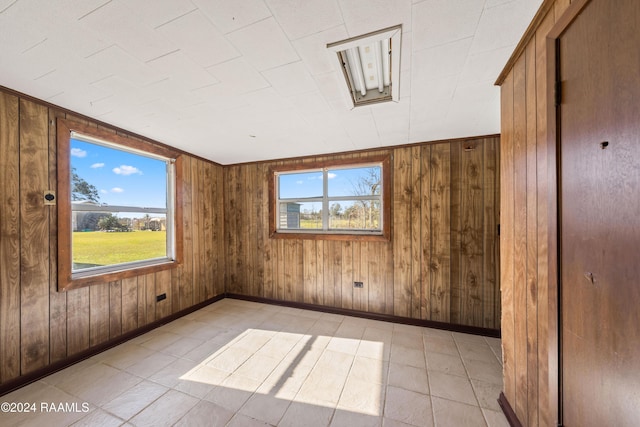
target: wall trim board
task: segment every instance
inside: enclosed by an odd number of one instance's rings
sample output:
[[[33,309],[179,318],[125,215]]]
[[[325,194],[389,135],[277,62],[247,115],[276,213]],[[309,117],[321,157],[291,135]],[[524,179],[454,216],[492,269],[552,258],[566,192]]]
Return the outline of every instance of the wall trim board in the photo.
[[[455,324],[404,317],[386,314],[381,314],[350,309],[333,307],[307,303],[281,300],[261,297],[250,296],[233,293],[226,293],[224,297],[228,298],[248,301],[268,304],[309,310],[342,315],[389,322],[444,330],[496,338],[500,338],[500,330]]]
[[[505,416],[511,427],[523,427],[520,421],[517,417],[513,409],[509,403],[505,395],[501,392],[499,397],[498,402]]]
[[[214,297],[177,312],[164,318],[160,319],[93,347],[62,360],[56,362],[24,375],[0,384],[0,397],[45,377],[105,351],[180,318],[225,298],[225,293]]]

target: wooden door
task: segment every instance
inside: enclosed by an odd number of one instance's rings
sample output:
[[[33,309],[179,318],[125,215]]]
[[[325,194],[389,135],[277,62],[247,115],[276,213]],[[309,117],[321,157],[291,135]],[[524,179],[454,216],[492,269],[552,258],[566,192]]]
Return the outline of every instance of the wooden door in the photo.
[[[591,0],[561,36],[559,64],[562,98],[559,110],[560,178],[559,189],[561,264],[561,321],[562,327],[561,352],[563,425],[568,427],[609,426],[640,426],[640,0]]]

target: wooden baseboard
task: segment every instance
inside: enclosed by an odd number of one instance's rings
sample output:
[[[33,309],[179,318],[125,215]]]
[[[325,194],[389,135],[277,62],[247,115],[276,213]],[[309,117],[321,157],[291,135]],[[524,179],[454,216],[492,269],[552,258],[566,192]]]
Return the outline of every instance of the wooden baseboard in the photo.
[[[522,427],[522,425],[510,404],[509,403],[504,393],[501,393],[499,397],[498,402],[505,416],[511,427]]]
[[[438,329],[484,336],[491,337],[500,338],[500,330],[477,327],[425,320],[402,317],[398,316],[368,312],[306,303],[286,301],[267,298],[250,296],[232,293],[226,293],[225,297],[230,298],[263,303],[290,307],[323,312],[364,318],[390,322]]]
[[[159,327],[170,322],[200,309],[222,299],[226,296],[222,294],[175,313],[167,317],[160,319],[135,330],[122,335],[64,359],[1,384],[0,385],[0,397],[56,372],[125,342]]]

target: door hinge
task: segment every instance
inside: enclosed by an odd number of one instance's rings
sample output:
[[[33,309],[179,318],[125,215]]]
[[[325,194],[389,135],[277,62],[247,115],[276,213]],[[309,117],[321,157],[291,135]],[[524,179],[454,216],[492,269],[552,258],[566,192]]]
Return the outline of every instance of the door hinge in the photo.
[[[555,97],[555,106],[560,106],[562,101],[562,82],[558,80],[558,81],[555,82],[555,91],[554,89]]]

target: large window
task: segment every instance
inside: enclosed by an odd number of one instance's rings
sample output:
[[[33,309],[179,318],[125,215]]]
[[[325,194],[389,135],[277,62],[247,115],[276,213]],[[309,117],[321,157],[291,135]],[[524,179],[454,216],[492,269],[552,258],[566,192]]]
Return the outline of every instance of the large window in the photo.
[[[287,238],[363,239],[388,239],[389,229],[389,201],[388,157],[367,159],[357,163],[352,161],[339,163],[304,165],[296,169],[290,168],[274,169],[272,180],[272,236]]]
[[[58,194],[59,252],[59,288],[67,289],[98,281],[109,281],[135,274],[140,274],[172,267],[177,259],[176,241],[175,172],[176,155],[164,148],[90,128],[80,124],[58,120],[58,158],[59,180]]]

